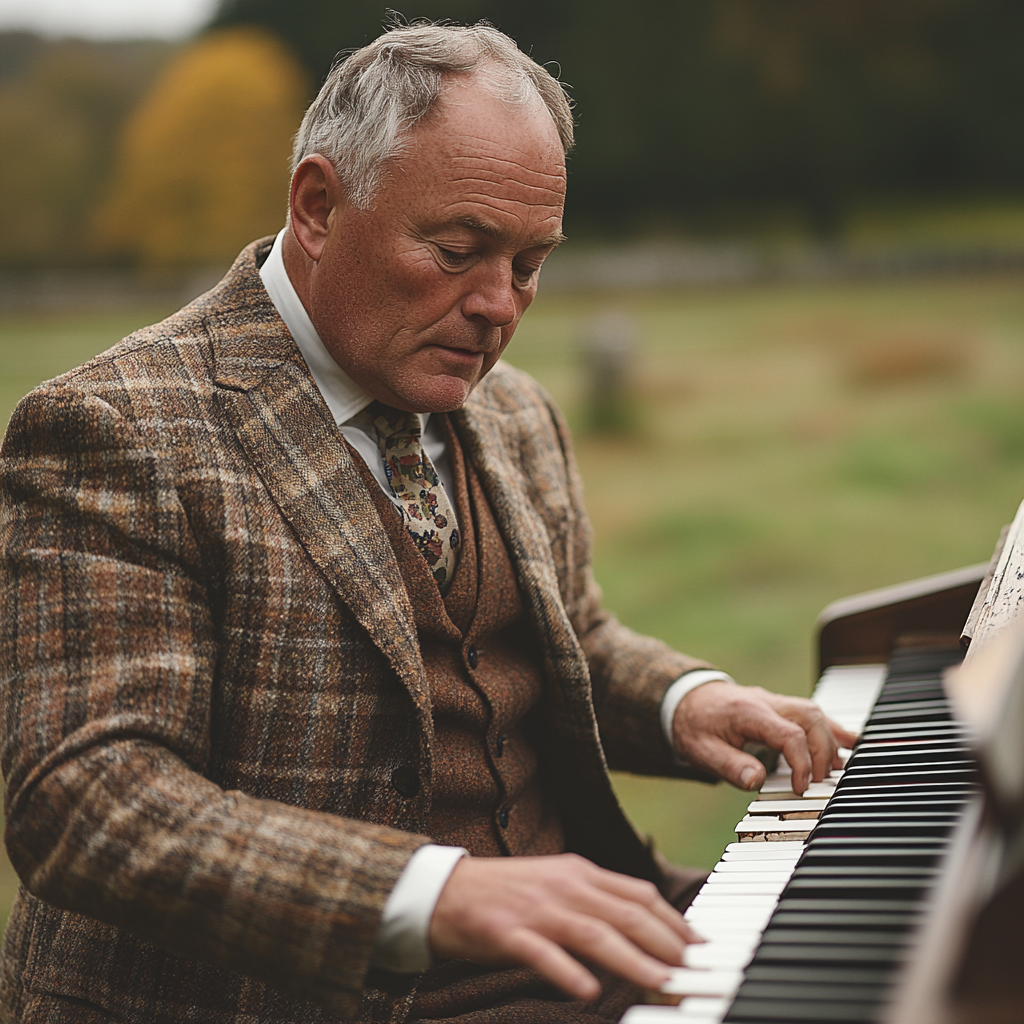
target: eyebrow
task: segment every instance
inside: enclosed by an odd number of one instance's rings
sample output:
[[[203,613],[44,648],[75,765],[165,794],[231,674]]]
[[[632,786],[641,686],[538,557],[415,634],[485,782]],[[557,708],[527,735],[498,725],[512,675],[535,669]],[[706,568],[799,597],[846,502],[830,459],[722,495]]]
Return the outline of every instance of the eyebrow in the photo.
[[[464,215],[456,218],[454,222],[471,230],[477,231],[497,241],[506,241],[508,237],[507,233],[496,227],[471,215]],[[530,248],[547,247],[555,247],[566,240],[566,236],[559,231],[534,243]]]

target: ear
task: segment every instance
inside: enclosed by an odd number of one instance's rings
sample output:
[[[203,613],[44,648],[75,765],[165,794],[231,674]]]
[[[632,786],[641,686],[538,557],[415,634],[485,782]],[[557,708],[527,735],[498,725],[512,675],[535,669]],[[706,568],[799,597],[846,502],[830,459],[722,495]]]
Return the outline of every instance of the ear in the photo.
[[[336,172],[328,159],[317,154],[306,157],[299,165],[292,176],[290,195],[290,217],[292,229],[299,244],[309,258],[316,262],[320,259],[330,231],[331,221],[339,215],[344,204],[344,190]]]

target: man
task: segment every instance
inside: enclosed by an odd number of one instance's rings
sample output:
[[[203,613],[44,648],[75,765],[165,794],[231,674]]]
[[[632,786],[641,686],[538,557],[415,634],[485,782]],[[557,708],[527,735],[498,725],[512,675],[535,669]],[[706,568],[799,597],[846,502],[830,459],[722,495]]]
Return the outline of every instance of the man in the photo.
[[[844,735],[808,703],[739,687],[717,671],[625,629],[603,611],[589,569],[589,535],[564,424],[536,384],[497,361],[534,294],[542,261],[559,242],[571,113],[558,84],[493,28],[397,28],[335,68],[299,131],[287,226],[280,236],[249,245],[220,285],[185,309],[29,395],[13,417],[2,454],[4,745],[9,853],[23,881],[5,943],[2,992],[7,1020],[27,1021],[614,1020],[644,987],[657,987],[696,937],[662,895],[672,884],[620,813],[605,767],[684,775],[707,769],[752,789],[764,770],[739,747],[753,739],[784,749],[798,790],[831,768]]]

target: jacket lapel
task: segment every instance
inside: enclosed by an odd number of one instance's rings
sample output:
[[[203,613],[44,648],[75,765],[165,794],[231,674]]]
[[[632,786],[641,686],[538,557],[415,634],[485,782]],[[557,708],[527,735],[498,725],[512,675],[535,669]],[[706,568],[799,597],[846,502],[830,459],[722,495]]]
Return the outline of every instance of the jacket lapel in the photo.
[[[284,324],[260,284],[259,291],[248,296],[244,321],[235,310],[213,312],[205,318],[215,354],[215,380],[220,390],[220,402],[248,458],[307,553],[385,656],[413,697],[428,733],[432,732],[429,695],[412,612],[399,567],[373,503],[337,427]]]

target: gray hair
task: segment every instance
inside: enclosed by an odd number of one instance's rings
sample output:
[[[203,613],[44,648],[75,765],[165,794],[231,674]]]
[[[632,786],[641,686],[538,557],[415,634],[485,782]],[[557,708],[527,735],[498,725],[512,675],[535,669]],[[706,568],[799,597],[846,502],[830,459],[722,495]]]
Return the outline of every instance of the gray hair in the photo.
[[[487,23],[464,26],[418,21],[408,25],[397,25],[372,42],[335,63],[318,95],[305,114],[293,146],[292,171],[309,155],[318,154],[330,159],[348,193],[349,200],[362,209],[370,206],[388,161],[400,153],[410,129],[426,116],[442,93],[445,76],[480,75],[497,96],[511,105],[524,105],[539,97],[550,113],[565,153],[573,146],[572,104],[559,81],[519,49],[512,39]]]

